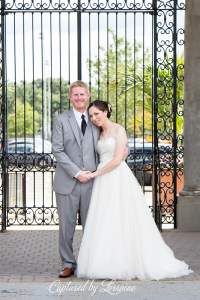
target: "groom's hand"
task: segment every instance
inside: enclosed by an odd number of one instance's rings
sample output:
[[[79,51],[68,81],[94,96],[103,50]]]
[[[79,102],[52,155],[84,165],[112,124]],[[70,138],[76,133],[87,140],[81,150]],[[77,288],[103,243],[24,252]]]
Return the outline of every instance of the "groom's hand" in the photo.
[[[129,155],[129,151],[127,147],[126,147],[124,151],[124,152],[123,156],[122,161],[126,160],[127,156]]]
[[[79,175],[78,174],[77,178],[80,182],[85,183],[89,180],[92,179],[88,176],[89,172],[90,171],[81,171]]]

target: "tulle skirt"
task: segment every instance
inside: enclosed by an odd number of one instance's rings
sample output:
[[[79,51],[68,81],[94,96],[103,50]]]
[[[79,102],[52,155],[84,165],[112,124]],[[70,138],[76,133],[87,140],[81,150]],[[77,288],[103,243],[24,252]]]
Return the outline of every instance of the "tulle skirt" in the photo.
[[[77,278],[99,279],[130,280],[136,278],[140,280],[160,280],[166,278],[174,278],[183,276],[193,272],[184,261],[176,259],[173,252],[165,243],[153,219],[150,211],[147,205],[139,183],[125,162],[122,162],[119,167],[108,173],[102,175],[95,178],[93,188],[90,205],[88,212],[84,233],[78,257],[77,268]],[[102,168],[107,162],[99,164],[98,168]]]

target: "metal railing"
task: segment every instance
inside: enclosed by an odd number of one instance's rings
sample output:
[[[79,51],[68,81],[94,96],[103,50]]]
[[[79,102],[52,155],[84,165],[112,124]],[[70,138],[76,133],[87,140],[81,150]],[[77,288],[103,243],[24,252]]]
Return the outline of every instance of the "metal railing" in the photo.
[[[131,169],[144,187],[146,175],[152,173],[152,202],[150,208],[157,223],[162,210],[163,214],[158,224],[161,229],[162,224],[173,224],[176,228],[176,214],[177,172],[183,173],[183,167],[177,164],[183,155],[182,142],[182,132],[177,132],[177,122],[181,123],[183,106],[182,94],[183,76],[183,56],[180,51],[183,40],[184,1],[139,0],[119,2],[107,1],[98,2],[92,1],[85,2],[55,1],[28,1],[23,2],[15,1],[1,1],[1,54],[1,112],[0,116],[1,166],[1,224],[2,230],[11,225],[53,225],[58,224],[55,198],[51,188],[57,161],[52,156],[51,135],[54,117],[58,114],[71,109],[68,87],[74,80],[81,79],[87,83],[91,92],[91,100],[97,99],[108,100],[112,107],[112,120],[125,127],[129,138],[133,138],[132,147],[137,148],[136,138],[141,138],[141,154],[134,151],[129,160]],[[17,196],[18,174],[23,174],[24,186],[24,205],[10,206],[8,178],[9,173],[15,174],[15,187]],[[158,142],[170,142],[172,149],[171,155],[173,163],[165,170],[158,154]],[[145,153],[146,141],[149,137],[150,154]],[[169,173],[173,174],[169,185],[164,176]],[[165,150],[165,156],[170,153]]]

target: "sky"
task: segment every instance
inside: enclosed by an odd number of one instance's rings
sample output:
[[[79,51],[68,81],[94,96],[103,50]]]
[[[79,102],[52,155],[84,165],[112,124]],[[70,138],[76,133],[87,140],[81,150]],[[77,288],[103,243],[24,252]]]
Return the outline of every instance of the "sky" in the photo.
[[[30,83],[33,79],[42,78],[41,32],[43,32],[43,52],[45,64],[45,76],[48,78],[52,67],[52,78],[59,78],[60,76],[65,80],[70,80],[70,82],[77,80],[77,14],[64,12],[60,14],[56,12],[52,13],[52,66],[50,62],[51,58],[50,27],[50,13],[33,13],[28,12],[23,15],[22,13],[10,14],[6,16],[6,33],[7,75],[8,81],[14,82],[16,73],[16,83],[24,79]],[[108,20],[109,24],[107,24],[107,13],[100,13],[98,18],[98,13],[91,13],[90,31],[91,37],[91,46],[89,43],[89,13],[82,13],[82,79],[87,82],[89,81],[88,71],[86,65],[86,61],[89,57],[89,46],[91,49],[91,59],[94,59],[98,52],[98,33],[99,37],[100,46],[107,48],[107,27],[111,28],[120,37],[125,37],[125,13],[120,13],[116,14],[111,12],[108,16]],[[135,24],[136,42],[143,42],[143,31],[144,33],[144,49],[149,48],[151,54],[152,44],[152,16],[149,14],[136,13],[135,18]],[[132,45],[134,41],[134,13],[127,13],[127,39]],[[177,28],[184,28],[184,11],[178,11],[177,16]],[[165,34],[159,33],[159,39],[165,40],[168,39],[170,44],[172,38],[172,34],[170,30]],[[178,51],[183,52],[183,46],[177,45]],[[173,20],[169,15],[167,24],[170,28],[170,21]],[[33,57],[34,59],[34,73],[33,70]],[[69,55],[68,48],[70,48],[70,60]],[[161,50],[160,56],[164,55]],[[70,72],[69,69],[69,60],[70,62]],[[184,39],[184,35],[180,38]],[[117,27],[116,24],[116,17],[117,19]],[[33,55],[33,48],[34,50],[34,58]]]

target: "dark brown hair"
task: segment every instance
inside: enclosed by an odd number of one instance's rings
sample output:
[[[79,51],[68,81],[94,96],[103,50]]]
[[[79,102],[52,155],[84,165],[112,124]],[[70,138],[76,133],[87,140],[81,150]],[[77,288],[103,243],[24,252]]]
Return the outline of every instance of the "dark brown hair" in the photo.
[[[88,112],[89,110],[92,106],[93,106],[100,110],[104,112],[105,111],[109,112],[107,113],[107,117],[110,118],[112,110],[110,104],[108,102],[100,100],[94,100],[93,103],[92,101],[88,107]]]

